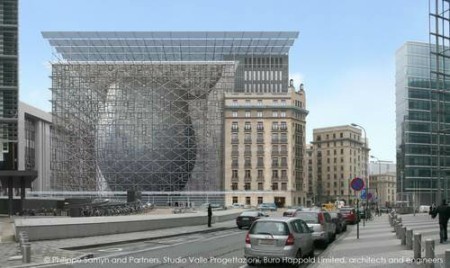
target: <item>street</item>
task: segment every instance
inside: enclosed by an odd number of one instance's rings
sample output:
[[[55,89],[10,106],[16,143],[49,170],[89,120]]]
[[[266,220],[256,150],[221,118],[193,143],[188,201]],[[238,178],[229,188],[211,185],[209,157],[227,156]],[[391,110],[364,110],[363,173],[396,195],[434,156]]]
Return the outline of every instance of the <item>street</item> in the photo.
[[[236,228],[228,230],[216,232],[181,236],[147,241],[135,243],[130,243],[104,247],[84,249],[83,252],[94,254],[94,258],[68,265],[56,265],[62,267],[154,267],[248,267],[243,257],[244,251],[244,243],[245,235],[248,230],[240,230]],[[316,249],[315,254],[317,256],[322,253],[322,249]],[[55,259],[51,262],[56,262],[59,260]],[[266,265],[263,267],[272,267]]]

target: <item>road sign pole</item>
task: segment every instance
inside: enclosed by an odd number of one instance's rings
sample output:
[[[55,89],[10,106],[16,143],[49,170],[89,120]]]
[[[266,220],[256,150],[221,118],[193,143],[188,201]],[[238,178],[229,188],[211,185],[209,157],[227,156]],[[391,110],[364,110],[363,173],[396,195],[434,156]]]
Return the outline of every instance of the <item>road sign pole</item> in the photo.
[[[357,207],[356,217],[357,221],[357,239],[359,239],[359,211],[358,213],[359,209],[359,200],[358,197],[356,201]]]

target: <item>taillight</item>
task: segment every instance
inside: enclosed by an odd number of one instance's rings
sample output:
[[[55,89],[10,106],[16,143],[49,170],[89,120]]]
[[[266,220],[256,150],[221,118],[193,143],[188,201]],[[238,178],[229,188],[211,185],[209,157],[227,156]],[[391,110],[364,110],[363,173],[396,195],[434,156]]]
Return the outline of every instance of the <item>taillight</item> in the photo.
[[[290,245],[294,245],[294,240],[295,242],[294,236],[291,234],[289,234],[285,244],[286,246]]]
[[[251,244],[249,233],[248,232],[245,239],[245,243],[247,244]]]
[[[318,220],[320,224],[323,224],[324,222],[324,217],[323,213],[318,213]]]

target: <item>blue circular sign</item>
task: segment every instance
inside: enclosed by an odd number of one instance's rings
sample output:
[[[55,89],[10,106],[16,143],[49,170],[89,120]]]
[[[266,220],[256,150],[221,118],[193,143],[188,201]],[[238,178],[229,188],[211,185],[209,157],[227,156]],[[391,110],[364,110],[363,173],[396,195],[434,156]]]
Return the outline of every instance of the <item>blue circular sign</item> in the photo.
[[[363,189],[365,185],[364,180],[358,177],[354,177],[356,178],[352,179],[351,184],[352,185],[350,185],[353,190],[358,191],[362,190]]]

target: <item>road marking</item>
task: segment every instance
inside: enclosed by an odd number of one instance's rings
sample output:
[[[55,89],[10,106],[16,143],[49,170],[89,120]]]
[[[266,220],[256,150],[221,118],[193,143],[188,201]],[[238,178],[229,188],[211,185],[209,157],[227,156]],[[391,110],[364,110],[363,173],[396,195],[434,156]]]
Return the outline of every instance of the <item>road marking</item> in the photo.
[[[124,250],[121,248],[109,248],[105,249],[101,249],[97,251],[104,252],[118,252]]]

